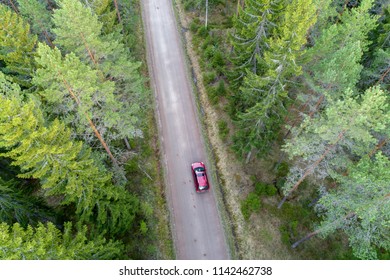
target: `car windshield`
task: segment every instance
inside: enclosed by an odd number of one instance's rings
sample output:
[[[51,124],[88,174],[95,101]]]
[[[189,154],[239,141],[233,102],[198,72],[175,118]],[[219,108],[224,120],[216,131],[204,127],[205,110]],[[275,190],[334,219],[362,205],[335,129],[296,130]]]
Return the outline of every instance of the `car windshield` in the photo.
[[[198,167],[194,169],[196,170],[195,171],[199,172],[203,172],[206,170],[202,167]]]

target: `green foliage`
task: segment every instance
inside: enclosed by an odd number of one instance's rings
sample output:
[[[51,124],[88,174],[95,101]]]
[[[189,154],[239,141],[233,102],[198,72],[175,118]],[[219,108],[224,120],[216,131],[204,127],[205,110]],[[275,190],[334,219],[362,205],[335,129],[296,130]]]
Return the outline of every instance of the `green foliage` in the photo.
[[[306,102],[310,108],[317,110],[320,103],[323,108],[329,98],[336,100],[343,98],[343,93],[349,89],[355,91],[363,67],[360,63],[363,55],[363,52],[367,50],[370,43],[368,36],[371,31],[376,27],[378,18],[367,11],[372,7],[372,0],[365,0],[358,7],[345,10],[337,21],[332,24],[324,25],[323,29],[318,31],[314,39],[315,43],[313,47],[309,48],[302,58],[305,80],[309,88],[299,94],[299,99]],[[324,100],[324,93],[327,93],[326,100]]]
[[[224,141],[226,141],[227,137],[229,133],[229,128],[227,122],[223,120],[219,120],[218,123],[218,127],[220,138]]]
[[[390,7],[385,8],[387,9],[383,9],[383,14],[381,18],[378,27],[371,33],[371,37],[373,41],[372,46],[371,44],[370,49],[366,54],[365,63],[366,67],[363,72],[360,84],[365,88],[375,85],[380,84],[389,91],[390,89],[390,74],[389,76],[390,63]]]
[[[260,182],[257,182],[255,185],[255,193],[260,196],[266,195],[268,196],[272,196],[276,194],[277,193],[277,189],[273,185]]]
[[[127,128],[127,131],[131,130],[130,135],[139,135],[141,131],[133,127],[135,122],[138,128],[141,121],[139,117],[141,110],[141,104],[145,107],[144,97],[145,98],[144,80],[138,71],[142,63],[136,61],[130,55],[122,41],[122,37],[118,31],[104,34],[103,29],[103,24],[99,19],[98,15],[93,13],[92,9],[85,6],[77,0],[62,0],[58,3],[60,8],[56,10],[53,15],[53,20],[55,27],[53,30],[56,36],[55,44],[59,45],[61,49],[68,53],[73,53],[83,62],[88,63],[91,68],[97,70],[100,80],[111,80],[115,82],[114,92],[122,104],[119,108],[124,108],[120,112],[121,118],[127,119],[132,126]]]
[[[47,3],[43,0],[17,0],[18,4],[19,4],[18,8],[22,16],[27,19],[31,26],[32,31],[34,34],[41,35],[44,33],[44,36],[48,36],[49,32],[52,27],[51,16],[50,12],[46,8]]]
[[[263,73],[262,64],[261,60],[265,51],[269,49],[269,40],[272,35],[274,30],[277,26],[277,22],[280,20],[282,7],[285,1],[279,0],[263,0],[259,1],[249,0],[245,2],[245,7],[243,10],[240,5],[237,15],[233,17],[233,22],[234,32],[232,36],[232,44],[234,52],[232,55],[232,62],[234,66],[233,70],[230,75],[231,77],[232,85],[236,90],[240,87],[248,71],[257,74]]]
[[[249,219],[251,214],[260,210],[261,206],[260,197],[256,194],[251,192],[247,197],[247,198],[242,201],[241,202],[241,211],[245,219],[247,220]]]
[[[4,181],[0,176],[0,222],[4,222],[8,224],[12,224],[16,222],[20,224],[25,228],[28,224],[35,225],[39,221],[53,220],[53,214],[50,213],[49,209],[42,200],[37,197],[32,196],[26,194],[19,190],[18,191],[17,181]]]
[[[116,26],[117,16],[115,9],[113,9],[112,1],[110,0],[82,0],[82,1],[86,6],[91,8],[98,17],[100,22],[103,23],[102,31],[105,35],[114,31]]]
[[[37,40],[36,36],[30,35],[30,27],[28,23],[24,21],[21,17],[2,4],[0,4],[0,71],[11,76],[13,80],[23,86],[29,86],[31,77],[34,67],[33,55],[35,46]]]
[[[39,93],[48,104],[47,109],[48,113],[62,118],[65,123],[73,126],[78,136],[88,143],[93,143],[97,142],[94,136],[94,132],[85,114],[94,121],[96,127],[107,143],[125,137],[133,137],[141,135],[141,131],[137,127],[139,121],[135,116],[139,111],[137,104],[133,104],[130,108],[126,106],[114,95],[115,85],[113,81],[102,81],[99,76],[99,72],[82,63],[72,52],[63,58],[59,49],[52,49],[45,45],[39,44],[36,58],[37,64],[41,67],[36,72],[33,79],[33,83],[43,89]]]
[[[214,82],[217,76],[216,72],[212,71],[208,72],[205,72],[203,75],[203,82],[206,84],[210,84]]]
[[[312,174],[316,177],[317,184],[321,184],[322,180],[337,173],[337,171],[345,169],[353,158],[363,156],[370,152],[377,141],[373,135],[374,131],[378,133],[385,132],[389,133],[390,117],[390,111],[387,93],[383,91],[378,87],[367,90],[361,99],[354,97],[352,91],[347,91],[343,99],[330,104],[328,106],[322,115],[315,119],[306,118],[300,128],[292,130],[293,138],[287,141],[283,148],[290,158],[298,158],[294,165],[290,170],[284,189],[286,195],[294,188],[296,188],[299,181],[305,175]]]
[[[327,236],[339,229],[340,229],[348,235],[350,245],[355,256],[361,259],[373,259],[377,258],[377,247],[388,251],[390,248],[389,231],[390,209],[389,197],[390,189],[390,160],[379,152],[374,160],[367,157],[363,158],[358,164],[350,166],[348,176],[337,176],[337,179],[340,184],[338,188],[324,193],[318,203],[317,210],[321,213],[323,220],[317,229],[323,237]]]
[[[46,196],[57,196],[62,197],[61,204],[66,205],[73,204],[76,208],[77,220],[82,223],[97,221],[97,223],[91,227],[100,232],[107,230],[110,234],[121,233],[130,228],[139,208],[139,201],[122,188],[117,186],[113,186],[111,182],[111,174],[100,164],[96,162],[91,155],[91,150],[83,146],[81,142],[75,142],[71,140],[71,131],[61,122],[57,119],[48,124],[45,123],[42,112],[33,101],[23,102],[5,92],[0,95],[0,148],[5,149],[0,155],[12,159],[12,165],[18,165],[22,172],[18,177],[39,179]]]
[[[88,227],[84,227],[73,235],[71,222],[65,224],[63,233],[59,230],[51,223],[44,224],[40,223],[34,228],[29,226],[24,230],[20,225],[16,223],[12,226],[2,223],[0,225],[0,259],[5,260],[95,260],[118,259],[122,259],[123,244],[119,242],[107,241],[103,238],[99,237],[92,241],[88,241],[86,234]]]
[[[205,38],[209,35],[207,28],[205,26],[201,26],[198,30],[197,33],[200,37]]]
[[[315,8],[311,1],[306,1],[299,0],[290,2],[283,11],[282,20],[275,29],[275,33],[274,37],[270,38],[268,44],[268,49],[264,51],[262,60],[265,68],[264,74],[260,75],[248,71],[240,88],[243,109],[238,115],[238,125],[241,129],[235,138],[235,148],[240,154],[244,153],[248,153],[253,150],[263,155],[267,153],[272,143],[276,138],[283,117],[285,113],[285,105],[287,98],[287,83],[293,77],[301,74],[301,68],[297,63],[297,58],[302,54],[302,47],[306,42],[306,35],[309,29],[315,22],[314,12]]]

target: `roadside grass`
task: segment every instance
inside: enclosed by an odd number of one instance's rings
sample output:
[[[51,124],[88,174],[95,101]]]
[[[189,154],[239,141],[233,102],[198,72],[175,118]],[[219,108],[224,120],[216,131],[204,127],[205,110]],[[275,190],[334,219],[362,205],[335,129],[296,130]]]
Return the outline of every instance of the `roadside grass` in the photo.
[[[157,259],[161,260],[170,259],[175,259],[175,254],[174,250],[169,218],[169,213],[165,198],[164,183],[160,163],[160,153],[159,140],[153,105],[148,105],[144,108],[143,125],[143,137],[130,141],[131,151],[125,154],[126,159],[124,165],[126,176],[129,182],[127,188],[139,197],[141,204],[141,216],[137,217],[136,224],[138,231],[124,238],[128,259]],[[145,87],[148,92],[145,104],[154,104],[154,98],[150,91],[146,55],[146,43],[142,44],[133,42],[145,42],[140,3],[138,0],[131,0],[126,2],[122,3],[123,19],[125,44],[136,47],[130,50],[132,54],[137,60],[142,61],[141,72],[145,79]]]
[[[300,245],[295,249],[291,249],[291,244],[312,232],[315,224],[320,222],[320,218],[314,213],[311,203],[318,194],[310,188],[310,182],[306,181],[300,187],[299,195],[291,197],[280,210],[276,207],[282,196],[280,188],[283,184],[284,177],[288,171],[288,162],[282,161],[278,168],[274,167],[284,157],[276,144],[267,158],[260,160],[253,157],[245,164],[232,150],[232,142],[231,137],[235,131],[232,108],[227,106],[229,97],[232,93],[227,78],[229,62],[227,57],[231,50],[228,41],[229,37],[227,31],[232,25],[232,18],[236,5],[235,1],[224,1],[209,11],[209,24],[207,30],[204,26],[204,13],[192,8],[189,0],[177,0],[177,9],[179,10],[182,30],[186,30],[184,36],[194,79],[204,113],[204,118],[217,168],[217,172],[223,195],[223,203],[227,210],[236,244],[236,257],[240,259],[354,259],[346,238],[341,232],[324,239],[316,236]],[[228,3],[228,8],[224,7],[223,3]]]

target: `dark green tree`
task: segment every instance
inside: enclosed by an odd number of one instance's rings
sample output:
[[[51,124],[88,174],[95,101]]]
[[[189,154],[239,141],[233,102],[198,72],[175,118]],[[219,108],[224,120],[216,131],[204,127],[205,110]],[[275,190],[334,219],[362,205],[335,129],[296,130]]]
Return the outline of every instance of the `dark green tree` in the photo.
[[[245,9],[239,6],[237,15],[234,16],[233,21],[234,32],[232,35],[232,40],[233,52],[232,56],[233,68],[231,75],[231,84],[237,89],[241,86],[242,82],[249,71],[255,74],[261,74],[265,71],[262,68],[262,60],[264,52],[269,49],[269,40],[272,35],[280,16],[282,5],[286,1],[278,0],[265,0],[261,1],[249,0],[245,2]]]
[[[16,222],[20,224],[25,227],[29,224],[34,225],[41,221],[53,220],[53,214],[50,214],[50,209],[45,204],[43,200],[37,197],[23,193],[18,187],[18,182],[14,180],[10,181],[5,181],[0,177],[0,222],[4,222],[8,224],[12,224]]]
[[[269,49],[265,51],[263,60],[266,68],[263,75],[257,75],[248,71],[243,84],[240,89],[241,94],[253,104],[250,108],[238,115],[239,119],[238,123],[240,130],[236,136],[235,147],[240,153],[248,153],[252,151],[259,151],[263,154],[268,152],[271,144],[279,132],[281,121],[286,111],[285,104],[288,94],[287,89],[289,81],[294,77],[301,74],[301,67],[297,63],[298,57],[302,55],[302,48],[305,43],[308,30],[315,22],[315,8],[312,1],[304,1],[298,0],[290,2],[283,11],[282,20],[275,29],[275,33],[269,42]]]

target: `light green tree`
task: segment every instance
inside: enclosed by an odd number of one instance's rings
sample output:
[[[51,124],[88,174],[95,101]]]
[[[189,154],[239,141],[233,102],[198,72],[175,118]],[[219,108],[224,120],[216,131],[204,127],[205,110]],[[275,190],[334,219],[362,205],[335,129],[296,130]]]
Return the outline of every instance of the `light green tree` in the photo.
[[[1,151],[0,156],[12,159],[12,164],[20,167],[21,173],[18,177],[39,179],[45,195],[61,197],[61,205],[67,205],[71,204],[75,206],[78,225],[86,223],[91,224],[91,228],[95,229],[99,232],[107,231],[112,234],[123,232],[131,228],[135,216],[139,210],[139,201],[122,187],[116,186],[111,183],[112,174],[91,156],[91,150],[79,142],[72,141],[71,132],[64,124],[57,119],[47,124],[41,111],[34,101],[23,102],[20,98],[8,95],[7,91],[0,95],[0,147]]]
[[[13,78],[14,81],[24,86],[28,86],[30,83],[32,73],[35,66],[33,56],[35,45],[37,40],[36,36],[30,35],[30,27],[28,23],[22,19],[19,15],[12,11],[6,6],[0,3],[0,71],[9,75]]]
[[[39,93],[47,103],[46,111],[51,114],[62,118],[65,123],[72,125],[76,132],[78,137],[90,144],[95,143],[97,139],[99,140],[115,164],[116,161],[108,147],[111,141],[128,137],[133,137],[141,135],[140,130],[136,128],[137,120],[130,110],[126,115],[124,112],[126,108],[118,97],[114,95],[115,85],[112,81],[102,81],[99,76],[99,72],[82,63],[73,53],[67,54],[64,58],[58,49],[52,49],[45,45],[39,44],[37,51],[37,63],[40,67],[36,72],[33,79],[33,83],[42,89]]]
[[[43,0],[17,0],[18,4],[19,4],[18,8],[22,16],[27,19],[31,27],[33,33],[38,35],[46,40],[48,44],[51,44],[52,39],[53,39],[50,33],[50,29],[52,28],[51,16],[50,11],[46,8],[47,2]]]
[[[340,230],[347,234],[349,242],[355,256],[361,259],[377,259],[377,254],[376,250],[380,248],[390,250],[390,170],[390,162],[388,158],[384,156],[379,152],[373,160],[367,157],[363,158],[356,166],[350,166],[348,176],[339,175],[337,178],[339,185],[336,189],[324,193],[317,205],[317,210],[324,219],[316,229],[320,236],[325,237]]]
[[[289,195],[296,190],[305,178],[310,175],[315,177],[317,184],[329,176],[333,176],[342,170],[345,170],[350,163],[351,158],[356,157],[361,157],[369,153],[377,142],[376,138],[373,136],[373,132],[390,134],[389,126],[390,124],[390,114],[389,101],[386,92],[382,91],[378,86],[367,90],[360,101],[358,97],[353,97],[353,93],[350,89],[345,93],[343,99],[330,103],[322,114],[317,118],[313,120],[307,117],[300,127],[292,130],[293,138],[286,141],[282,149],[289,155],[290,159],[296,159],[291,169],[284,186],[285,197],[279,205],[280,208]]]
[[[7,260],[93,260],[122,259],[124,246],[119,241],[108,241],[101,237],[89,241],[87,237],[87,226],[84,227],[76,233],[73,233],[71,222],[64,225],[64,233],[59,230],[51,223],[44,224],[39,223],[37,227],[29,226],[25,229],[16,223],[12,226],[2,223],[0,225],[0,259]]]

